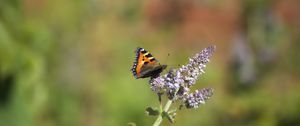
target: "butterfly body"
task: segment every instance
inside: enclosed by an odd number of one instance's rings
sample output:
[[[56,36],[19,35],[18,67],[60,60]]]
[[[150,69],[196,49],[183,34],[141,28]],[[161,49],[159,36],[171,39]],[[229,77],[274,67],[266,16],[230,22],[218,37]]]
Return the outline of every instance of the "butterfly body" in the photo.
[[[163,65],[159,64],[158,60],[155,59],[149,52],[142,48],[137,48],[136,53],[136,57],[135,61],[131,70],[133,74],[136,79],[141,78],[145,78],[149,77],[154,78],[158,76],[167,66],[168,65]]]

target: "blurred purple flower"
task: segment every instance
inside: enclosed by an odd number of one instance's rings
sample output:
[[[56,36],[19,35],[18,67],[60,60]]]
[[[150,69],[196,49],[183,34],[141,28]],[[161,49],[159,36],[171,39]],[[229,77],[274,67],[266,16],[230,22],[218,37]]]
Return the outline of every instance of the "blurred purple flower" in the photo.
[[[171,69],[167,74],[154,78],[150,79],[149,83],[151,87],[152,90],[157,93],[162,93],[166,92],[167,95],[170,100],[174,100],[178,99],[183,100],[186,104],[187,108],[197,107],[206,100],[207,100],[208,96],[210,97],[212,94],[212,88],[210,93],[208,93],[210,91],[204,91],[200,90],[193,94],[189,94],[190,88],[192,86],[195,84],[199,76],[204,73],[204,69],[206,66],[205,64],[207,63],[215,50],[216,46],[209,46],[198,53],[193,57],[189,59],[189,63],[187,65],[183,65],[181,68],[177,69]],[[207,94],[201,94],[203,93],[207,93]],[[211,94],[211,95],[206,95],[209,94]]]
[[[213,89],[211,88],[203,88],[205,89],[197,90],[193,93],[189,94],[185,99],[185,104],[187,108],[198,108],[200,105],[205,103],[205,101],[209,99],[213,94]]]

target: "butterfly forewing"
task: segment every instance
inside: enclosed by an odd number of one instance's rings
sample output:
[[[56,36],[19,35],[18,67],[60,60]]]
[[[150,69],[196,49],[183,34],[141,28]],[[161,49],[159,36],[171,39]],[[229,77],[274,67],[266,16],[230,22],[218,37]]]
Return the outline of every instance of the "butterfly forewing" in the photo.
[[[132,70],[134,77],[138,79],[139,78],[143,78],[156,76],[158,74],[164,69],[166,68],[166,65],[160,65],[157,60],[153,57],[151,53],[142,48],[137,48],[136,53],[136,58],[134,64],[132,68]]]

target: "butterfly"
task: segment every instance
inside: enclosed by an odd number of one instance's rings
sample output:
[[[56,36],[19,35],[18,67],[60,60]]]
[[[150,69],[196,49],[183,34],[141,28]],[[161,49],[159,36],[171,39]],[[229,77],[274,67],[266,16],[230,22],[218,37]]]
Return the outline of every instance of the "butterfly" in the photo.
[[[133,74],[136,79],[141,78],[145,78],[149,77],[154,78],[158,77],[161,72],[168,66],[166,65],[161,65],[149,52],[142,48],[138,47],[136,51],[136,56],[135,61],[133,65],[131,70]]]

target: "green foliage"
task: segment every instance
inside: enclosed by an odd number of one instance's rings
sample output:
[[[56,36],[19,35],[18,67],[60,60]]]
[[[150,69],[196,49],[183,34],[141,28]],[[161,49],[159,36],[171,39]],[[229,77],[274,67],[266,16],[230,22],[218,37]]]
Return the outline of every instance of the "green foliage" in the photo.
[[[216,55],[212,58],[205,75],[200,79],[195,89],[211,85],[215,90],[214,96],[203,106],[196,110],[180,110],[173,125],[225,125],[236,126],[245,125],[272,126],[299,125],[300,112],[299,59],[299,21],[296,17],[297,3],[281,1],[245,1],[240,4],[221,1],[206,3],[174,3],[170,5],[164,3],[147,1],[71,0],[0,0],[0,126],[92,126],[147,125],[151,125],[156,118],[148,118],[143,111],[147,106],[157,106],[157,98],[150,90],[146,80],[135,80],[132,76],[130,70],[134,57],[134,49],[139,46],[149,49],[156,58],[172,67],[177,67],[177,64],[185,64],[186,58],[210,44],[217,45]],[[231,35],[238,31],[245,35],[246,44],[248,52],[246,63],[229,54],[235,49]],[[241,72],[251,76],[249,80],[244,81]],[[150,114],[156,115],[157,110],[147,108]],[[244,68],[251,68],[254,72],[249,74]],[[171,125],[167,121],[161,125]],[[172,19],[178,19],[178,21],[169,21]],[[168,53],[171,54],[166,61]]]

